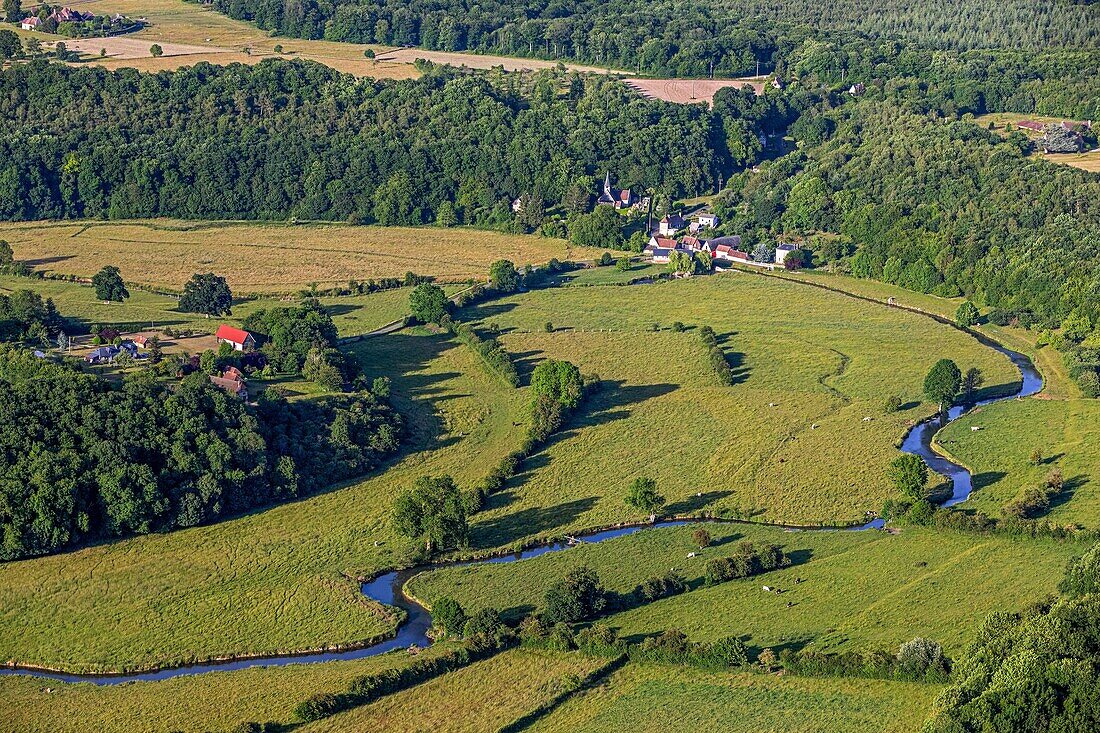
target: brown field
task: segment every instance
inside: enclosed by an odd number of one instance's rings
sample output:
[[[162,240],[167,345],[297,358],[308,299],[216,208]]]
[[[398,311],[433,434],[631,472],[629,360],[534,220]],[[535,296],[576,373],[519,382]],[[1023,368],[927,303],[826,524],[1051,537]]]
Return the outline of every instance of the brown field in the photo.
[[[474,69],[488,69],[501,66],[507,71],[523,71],[543,69],[556,67],[559,62],[539,59],[529,59],[467,53],[435,51],[417,48],[402,48],[379,54],[376,60],[381,61],[411,64],[417,59],[424,59],[439,64],[446,64]],[[629,75],[631,72],[567,63],[562,63],[566,68],[577,71],[599,73],[608,73]]]
[[[74,39],[66,42],[66,48],[86,54],[99,55],[102,50],[106,52],[106,57],[113,59],[130,59],[150,57],[151,42],[143,38],[131,36],[118,36],[107,38]],[[229,49],[207,46],[200,46],[172,43],[160,43],[164,56],[176,56],[200,54],[206,55],[229,52]]]
[[[713,103],[714,96],[721,88],[751,86],[757,94],[761,94],[765,83],[758,78],[742,78],[729,80],[717,80],[705,79],[701,80],[679,79],[631,79],[626,83],[646,97],[681,104],[705,102],[709,105]]]
[[[1047,154],[1042,157],[1049,161],[1078,168],[1087,171],[1095,173],[1100,173],[1100,150],[1095,150],[1079,154]]]
[[[519,265],[543,263],[552,259],[591,259],[600,251],[573,247],[563,240],[464,229],[356,227],[336,224],[296,226],[272,223],[154,221],[84,223],[44,222],[0,225],[0,238],[10,241],[18,260],[29,262],[37,271],[89,277],[107,263],[120,267],[129,282],[179,289],[195,272],[213,272],[225,276],[236,294],[290,292],[315,282],[322,287],[375,278],[403,276],[407,271],[433,275],[445,282],[484,278],[492,261],[508,258]]]

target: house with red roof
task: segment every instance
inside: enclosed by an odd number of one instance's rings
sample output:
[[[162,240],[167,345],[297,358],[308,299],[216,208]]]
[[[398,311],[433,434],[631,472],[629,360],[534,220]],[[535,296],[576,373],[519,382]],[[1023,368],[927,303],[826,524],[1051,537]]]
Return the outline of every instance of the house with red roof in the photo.
[[[247,331],[224,324],[219,326],[216,335],[217,343],[229,343],[236,351],[250,351],[256,347],[256,341],[254,336]]]

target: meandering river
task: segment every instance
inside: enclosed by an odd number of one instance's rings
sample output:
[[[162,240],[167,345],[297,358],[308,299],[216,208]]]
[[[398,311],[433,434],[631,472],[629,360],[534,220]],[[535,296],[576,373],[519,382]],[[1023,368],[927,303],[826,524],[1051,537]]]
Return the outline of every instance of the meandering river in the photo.
[[[21,674],[67,682],[90,682],[98,684],[119,684],[128,682],[159,680],[214,671],[224,671],[260,666],[278,666],[364,658],[415,645],[429,646],[430,612],[403,594],[403,586],[410,577],[429,568],[425,566],[383,574],[360,586],[364,595],[376,601],[403,609],[409,615],[394,637],[375,644],[352,650],[250,658],[201,663],[146,672],[112,675],[62,673],[21,667],[0,667],[0,674]],[[917,424],[905,437],[902,450],[922,457],[932,469],[953,481],[953,494],[942,506],[953,506],[968,499],[972,488],[972,477],[967,469],[944,458],[932,448],[933,437],[943,425],[959,418],[968,408],[957,406],[950,409],[945,422],[935,419]],[[983,344],[1006,355],[1021,372],[1021,387],[1014,395],[980,401],[977,406],[1033,395],[1043,388],[1042,378],[1028,357],[1008,349],[981,336],[976,336]],[[468,562],[441,563],[431,566],[435,568],[460,565],[513,562],[567,549],[573,545],[569,543],[555,543],[532,548],[515,554]],[[689,523],[680,519],[644,525],[623,527],[579,535],[575,538],[586,543],[594,543],[659,527],[679,526]],[[822,528],[802,531],[836,531],[840,529],[855,531],[882,528],[883,520],[876,519],[861,526],[844,528]]]

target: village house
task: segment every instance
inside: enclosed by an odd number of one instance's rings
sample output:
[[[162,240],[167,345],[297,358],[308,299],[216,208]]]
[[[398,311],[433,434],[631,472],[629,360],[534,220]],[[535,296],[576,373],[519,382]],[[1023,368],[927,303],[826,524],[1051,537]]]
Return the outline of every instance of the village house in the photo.
[[[712,212],[708,210],[704,210],[694,214],[688,228],[693,234],[705,229],[713,229],[717,227],[719,222],[718,217]]]
[[[688,225],[686,221],[679,213],[673,213],[667,215],[660,220],[658,227],[658,233],[663,236],[674,236]]]
[[[211,383],[223,389],[227,392],[244,400],[248,400],[248,389],[242,373],[234,367],[230,367],[224,371],[221,376],[211,375],[210,378]]]
[[[706,251],[707,242],[692,235],[684,236],[680,241],[680,245],[685,248],[693,252],[697,252]]]
[[[775,263],[780,265],[784,264],[787,256],[792,252],[798,249],[795,245],[787,243],[781,243],[776,247],[775,259]]]
[[[85,362],[89,364],[100,364],[113,363],[120,354],[124,352],[133,358],[137,358],[138,351],[134,343],[130,341],[126,341],[118,345],[105,345],[95,348],[85,356]]]
[[[730,235],[711,239],[705,242],[703,250],[708,252],[713,258],[717,257],[717,251],[719,247],[725,247],[724,252],[732,250],[738,250],[741,244],[741,237],[737,235]]]
[[[848,93],[852,96],[859,96],[865,93],[865,86],[862,82],[858,82],[849,88]]]
[[[94,20],[94,14],[84,12],[67,7],[63,7],[53,11],[48,17],[59,24],[65,22],[82,22]]]
[[[651,258],[653,263],[666,263],[670,261],[673,252],[682,252],[689,255],[693,254],[692,250],[670,238],[659,236],[653,236],[650,240],[643,253]]]
[[[36,17],[29,17],[23,19],[20,23],[21,29],[28,31],[37,30],[43,21]]]
[[[233,346],[236,351],[250,351],[256,347],[256,341],[253,335],[246,331],[223,324],[219,326],[216,335],[217,343],[227,343]]]

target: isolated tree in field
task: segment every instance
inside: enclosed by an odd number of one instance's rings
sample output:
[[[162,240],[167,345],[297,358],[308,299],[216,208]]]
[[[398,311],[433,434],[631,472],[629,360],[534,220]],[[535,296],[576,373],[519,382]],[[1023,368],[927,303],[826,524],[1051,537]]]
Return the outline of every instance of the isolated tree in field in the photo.
[[[512,262],[508,260],[497,260],[490,267],[490,281],[493,288],[498,291],[503,292],[514,292],[519,288],[520,280],[520,276]]]
[[[601,255],[598,261],[598,265],[602,267],[609,266],[615,261],[610,252],[604,251]]]
[[[666,502],[665,497],[658,492],[656,481],[648,477],[639,477],[633,481],[628,491],[625,501],[627,505],[650,515],[656,514]]]
[[[693,531],[692,536],[692,541],[702,549],[710,545],[712,541],[712,537],[706,528],[700,527]]]
[[[616,266],[617,270],[621,272],[626,272],[630,270],[631,266],[631,262],[629,256],[623,256],[617,261]]]
[[[543,620],[548,624],[563,623],[573,623],[595,617],[603,611],[607,604],[607,594],[594,570],[584,565],[570,570],[563,578],[552,585],[545,591]]]
[[[981,370],[976,367],[970,367],[962,378],[961,389],[965,403],[971,403],[975,401],[975,396],[978,390],[984,384],[984,379]]]
[[[227,315],[231,313],[232,295],[224,277],[218,276],[212,273],[205,274],[195,274],[185,285],[179,304],[179,310],[186,312],[193,312],[212,316]]]
[[[959,390],[961,379],[961,374],[957,365],[951,359],[941,359],[929,371],[924,381],[924,393],[929,400],[938,405],[940,412],[945,412],[953,402]]]
[[[130,294],[124,284],[119,268],[108,264],[100,270],[92,279],[97,299],[106,302],[110,301],[121,302],[128,298]]]
[[[152,57],[157,58],[163,55],[163,51],[162,47],[158,44],[152,44],[149,50]]]
[[[0,267],[10,265],[14,262],[14,253],[12,248],[9,243],[5,240],[0,239]]]
[[[958,308],[955,315],[956,324],[962,327],[970,327],[976,325],[980,319],[980,314],[976,306],[969,301],[964,301]]]
[[[424,542],[425,548],[429,553],[436,549],[448,549],[465,544],[469,532],[465,505],[460,491],[450,476],[444,475],[439,477],[425,476],[417,480],[412,488],[399,495],[394,503],[393,518],[395,528],[401,535]]]
[[[910,454],[903,454],[895,459],[889,466],[887,474],[897,490],[905,496],[915,501],[924,500],[924,487],[928,478],[928,468],[924,461],[921,457]]]
[[[414,288],[410,295],[410,307],[414,316],[422,323],[439,323],[447,311],[448,301],[444,291],[441,287],[428,283],[422,283]]]
[[[537,365],[533,371],[531,379],[531,389],[535,398],[544,397],[554,400],[566,408],[573,409],[578,405],[583,391],[583,380],[578,367],[567,361],[547,359]]]

